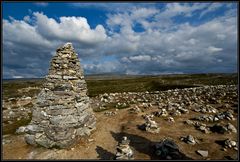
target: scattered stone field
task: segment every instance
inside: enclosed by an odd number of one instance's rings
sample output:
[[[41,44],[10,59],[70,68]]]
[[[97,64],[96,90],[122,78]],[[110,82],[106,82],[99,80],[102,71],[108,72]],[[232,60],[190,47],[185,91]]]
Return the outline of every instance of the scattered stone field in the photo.
[[[238,85],[215,85],[209,86],[203,85],[198,87],[157,91],[133,92],[105,93],[99,94],[90,98],[90,103],[96,118],[96,128],[89,137],[83,137],[76,142],[72,147],[65,149],[59,149],[55,148],[49,149],[29,145],[25,142],[23,132],[24,127],[31,121],[33,105],[36,101],[36,95],[29,96],[6,98],[2,101],[2,116],[3,136],[2,140],[3,150],[3,159],[99,159],[110,160],[115,158],[117,153],[117,148],[121,147],[123,136],[127,137],[128,150],[132,151],[132,159],[148,160],[167,159],[172,160],[176,159],[209,160],[227,160],[238,159]]]

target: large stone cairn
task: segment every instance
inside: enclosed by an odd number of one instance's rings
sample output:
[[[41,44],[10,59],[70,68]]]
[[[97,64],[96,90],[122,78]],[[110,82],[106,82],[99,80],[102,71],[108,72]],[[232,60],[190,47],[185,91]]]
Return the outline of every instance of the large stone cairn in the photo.
[[[37,101],[32,111],[32,119],[30,123],[26,128],[26,132],[25,139],[28,144],[35,145],[39,145],[48,148],[56,147],[57,148],[66,148],[73,144],[79,136],[90,135],[91,131],[95,129],[96,119],[93,113],[92,109],[89,105],[89,98],[87,95],[87,88],[82,69],[76,53],[71,43],[67,43],[56,50],[56,55],[52,59],[48,75],[46,76],[46,80],[41,91],[37,97]]]

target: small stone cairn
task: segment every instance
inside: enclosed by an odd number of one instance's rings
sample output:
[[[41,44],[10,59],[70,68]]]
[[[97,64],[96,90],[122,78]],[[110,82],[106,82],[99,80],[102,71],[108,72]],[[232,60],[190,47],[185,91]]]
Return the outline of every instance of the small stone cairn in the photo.
[[[193,136],[191,135],[187,135],[186,137],[182,137],[179,139],[185,142],[188,144],[195,145],[197,142]]]
[[[131,160],[135,159],[133,157],[133,152],[130,147],[129,145],[130,141],[130,139],[129,141],[125,135],[120,143],[118,143],[117,147],[117,151],[115,159],[118,160]]]
[[[224,147],[227,148],[233,148],[234,150],[238,150],[238,146],[237,142],[228,138],[228,140],[227,138],[224,142]]]
[[[154,151],[156,156],[160,157],[160,159],[166,159],[170,160],[175,159],[180,159],[182,158],[180,154],[180,151],[178,146],[172,139],[168,138],[164,138],[164,139],[154,145],[153,146]]]
[[[146,115],[145,118],[146,123],[144,123],[144,127],[147,132],[155,133],[159,133],[160,129],[158,126],[158,124],[154,121],[152,120],[153,116],[154,115]]]
[[[66,148],[73,144],[79,136],[90,135],[91,131],[95,129],[96,119],[89,104],[89,98],[87,95],[87,87],[77,54],[75,52],[71,43],[67,43],[56,50],[56,55],[52,59],[50,65],[49,73],[46,77],[45,83],[43,84],[43,88],[37,96],[37,101],[32,110],[32,119],[28,126],[26,126],[25,133],[25,140],[28,144],[35,145],[39,145],[48,148]]]

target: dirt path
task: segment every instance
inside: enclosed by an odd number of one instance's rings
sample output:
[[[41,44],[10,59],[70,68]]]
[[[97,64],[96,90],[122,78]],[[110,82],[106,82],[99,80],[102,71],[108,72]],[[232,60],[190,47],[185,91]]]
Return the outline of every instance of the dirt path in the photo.
[[[143,124],[144,121],[141,115],[157,110],[156,108],[152,108],[140,114],[130,114],[127,109],[118,110],[116,115],[112,116],[106,116],[103,111],[95,113],[97,120],[97,129],[88,138],[84,138],[77,142],[72,148],[59,150],[55,149],[47,149],[39,147],[34,147],[26,144],[23,135],[13,135],[5,138],[12,142],[3,145],[3,159],[113,159],[115,155],[117,142],[125,135],[131,140],[130,145],[133,150],[135,159],[157,159],[152,152],[152,145],[157,142],[166,137],[170,137],[179,145],[180,151],[184,153],[188,157],[192,159],[204,159],[194,151],[201,149],[206,149],[209,151],[209,155],[208,159],[226,159],[227,156],[233,157],[237,157],[237,151],[228,148],[227,151],[222,151],[220,145],[216,143],[216,140],[222,140],[229,138],[237,141],[237,134],[219,134],[215,133],[205,134],[197,130],[192,126],[188,126],[182,122],[196,115],[196,113],[191,111],[189,114],[185,114],[178,117],[174,117],[176,123],[170,123],[161,117],[159,118],[155,117],[154,119],[160,126],[160,134],[152,134],[138,129],[137,126]],[[190,134],[197,138],[201,139],[201,143],[193,146],[180,141],[180,136],[185,136]],[[237,121],[231,121],[231,122],[237,128]],[[226,123],[230,121],[223,122]]]
[[[3,154],[4,159],[63,159],[105,159],[114,158],[117,142],[112,136],[111,132],[117,133],[120,132],[122,123],[124,123],[126,118],[127,118],[128,114],[127,110],[119,110],[122,112],[117,114],[117,118],[116,116],[107,117],[103,112],[95,113],[97,120],[97,129],[91,134],[89,138],[83,138],[72,147],[73,148],[60,150],[55,149],[51,149],[37,148],[26,144],[24,140],[24,135],[14,135],[7,137],[11,142],[4,145]]]

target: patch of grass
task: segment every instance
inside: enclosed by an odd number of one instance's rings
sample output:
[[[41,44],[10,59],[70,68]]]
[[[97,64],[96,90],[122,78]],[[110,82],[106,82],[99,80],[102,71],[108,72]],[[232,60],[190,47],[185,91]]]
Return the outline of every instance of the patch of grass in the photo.
[[[87,83],[89,96],[92,97],[105,93],[124,92],[133,92],[156,91],[160,91],[179,88],[178,89],[194,87],[205,85],[228,85],[232,84],[234,85],[238,84],[238,79],[237,74],[183,74],[179,75],[174,75],[152,76],[146,76],[131,78],[108,79],[104,80],[93,80],[95,79],[86,80]]]
[[[39,93],[39,90],[37,89],[31,89],[27,92],[19,92],[20,89],[31,87],[41,87],[44,81],[44,79],[34,79],[32,80],[17,80],[5,81],[4,79],[2,86],[3,99],[14,98],[21,97],[25,95],[25,96],[29,96],[31,97]]]
[[[86,76],[86,81],[88,89],[88,95],[91,97],[98,96],[96,95],[107,93],[137,92],[152,91],[156,91],[172,89],[179,88],[179,89],[205,85],[230,85],[230,84],[234,85],[238,85],[238,76],[237,72],[232,74],[184,74],[172,75],[150,76],[128,76],[120,75],[117,77],[108,76],[110,77],[104,76],[99,75],[94,77],[90,77]],[[36,79],[34,80],[25,80],[3,81],[3,98],[5,99],[13,97],[22,97],[23,95],[31,97],[39,93],[39,89],[32,89],[28,92],[24,92],[20,93],[18,90],[22,88],[33,87],[40,87],[41,89],[44,79]]]

